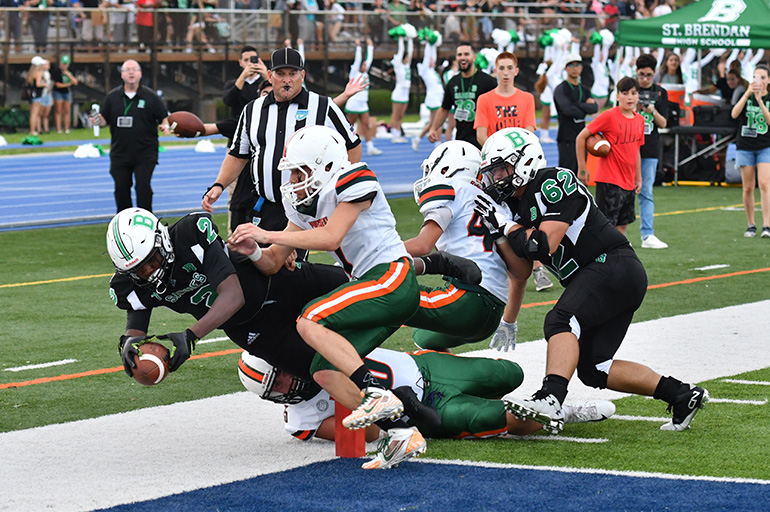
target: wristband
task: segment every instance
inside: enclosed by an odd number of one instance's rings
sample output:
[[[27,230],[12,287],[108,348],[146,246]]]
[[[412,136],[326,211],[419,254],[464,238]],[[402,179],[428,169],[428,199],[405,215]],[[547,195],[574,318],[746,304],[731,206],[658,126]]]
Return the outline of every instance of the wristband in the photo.
[[[262,251],[258,244],[254,252],[246,256],[253,262],[257,262],[262,256]]]
[[[210,191],[215,187],[219,187],[223,192],[225,187],[221,184],[222,183],[216,182],[207,188],[202,197],[205,198],[209,191]]]
[[[496,245],[500,246],[506,243],[508,240],[507,236],[503,236],[496,238],[495,241],[494,241]]]

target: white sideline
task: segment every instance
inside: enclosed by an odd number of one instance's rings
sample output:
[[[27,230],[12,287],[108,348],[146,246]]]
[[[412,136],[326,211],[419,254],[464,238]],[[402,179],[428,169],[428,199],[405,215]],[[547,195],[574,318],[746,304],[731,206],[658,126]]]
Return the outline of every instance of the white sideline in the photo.
[[[247,391],[234,394],[69,423],[0,434],[0,510],[19,512],[49,509],[59,512],[89,510],[132,502],[132,489],[143,488],[140,499],[149,499],[279,471],[335,457],[331,442],[317,441],[303,444],[285,433],[282,424],[282,406],[261,400]],[[730,376],[770,366],[765,319],[770,311],[770,300],[756,303],[633,324],[618,355],[647,364],[660,373],[695,382]],[[481,351],[473,355],[511,358],[525,369],[525,382],[514,394],[526,397],[539,387],[544,371],[545,341],[521,343],[515,351],[507,354],[491,350]],[[567,400],[574,401],[595,398],[614,399],[624,394],[587,388],[573,378]],[[149,474],[154,486],[147,486]]]

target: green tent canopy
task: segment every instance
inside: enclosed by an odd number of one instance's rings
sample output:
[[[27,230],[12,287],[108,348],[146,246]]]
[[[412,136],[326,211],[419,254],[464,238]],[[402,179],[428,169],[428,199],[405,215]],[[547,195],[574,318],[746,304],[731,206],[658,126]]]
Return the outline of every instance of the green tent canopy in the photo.
[[[640,20],[621,20],[616,36],[617,45],[624,46],[657,48],[662,47],[673,47],[702,49],[721,48],[729,49],[752,48],[770,48],[770,6],[767,0],[699,0],[669,14],[659,17]]]

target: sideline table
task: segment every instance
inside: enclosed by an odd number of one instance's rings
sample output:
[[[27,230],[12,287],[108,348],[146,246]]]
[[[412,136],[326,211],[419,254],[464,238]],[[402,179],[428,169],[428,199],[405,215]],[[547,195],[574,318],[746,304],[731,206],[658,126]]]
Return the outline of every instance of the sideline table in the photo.
[[[703,155],[712,155],[718,151],[728,146],[736,137],[737,127],[716,127],[705,125],[701,126],[675,126],[671,128],[662,128],[658,130],[661,135],[674,135],[674,186],[678,185],[678,175],[679,167]],[[692,151],[690,155],[680,161],[679,156],[680,136],[693,136],[691,145]],[[696,151],[695,134],[709,134],[716,135],[715,140],[707,146],[701,149]],[[663,143],[661,144],[659,161],[662,166]]]

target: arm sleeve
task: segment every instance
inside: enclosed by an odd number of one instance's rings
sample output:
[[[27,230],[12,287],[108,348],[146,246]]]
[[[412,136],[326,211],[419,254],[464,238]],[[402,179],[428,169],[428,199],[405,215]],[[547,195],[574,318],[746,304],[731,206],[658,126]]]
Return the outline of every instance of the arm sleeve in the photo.
[[[223,90],[223,103],[228,106],[231,107],[237,104],[238,99],[240,96],[241,90],[235,86],[235,80],[230,80],[225,83]]]

